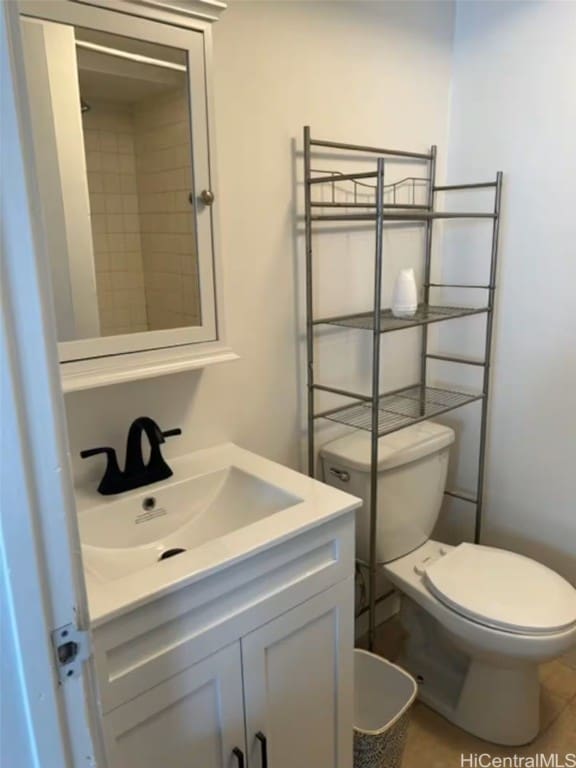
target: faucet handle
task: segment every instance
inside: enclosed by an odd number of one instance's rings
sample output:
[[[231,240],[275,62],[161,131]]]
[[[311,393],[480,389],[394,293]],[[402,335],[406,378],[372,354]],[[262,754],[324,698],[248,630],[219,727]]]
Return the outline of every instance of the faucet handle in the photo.
[[[116,454],[115,450],[111,447],[107,446],[108,447],[101,447],[90,449],[82,450],[80,453],[81,458],[85,459],[99,454],[105,453],[110,461],[112,456],[116,459]]]
[[[98,487],[98,491],[103,495],[108,495],[120,492],[125,489],[121,486],[122,480],[122,473],[119,467],[115,449],[108,446],[80,451],[80,455],[83,459],[104,453],[107,457],[106,469]]]
[[[164,438],[169,437],[182,435],[182,430],[179,428],[175,428],[170,430],[162,431],[162,433],[161,433]]]

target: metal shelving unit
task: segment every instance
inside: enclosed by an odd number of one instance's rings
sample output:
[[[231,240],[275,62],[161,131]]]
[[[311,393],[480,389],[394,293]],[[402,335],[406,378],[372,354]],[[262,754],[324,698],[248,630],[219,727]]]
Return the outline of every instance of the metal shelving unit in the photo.
[[[369,623],[369,647],[373,647],[376,606],[377,461],[379,437],[477,401],[481,402],[478,475],[475,493],[447,490],[445,494],[476,505],[475,542],[480,540],[482,523],[487,417],[498,251],[498,237],[503,173],[498,172],[495,180],[469,184],[436,186],[436,147],[432,146],[428,154],[312,139],[309,127],[304,127],[307,376],[308,400],[308,471],[311,477],[315,474],[315,423],[319,418],[371,432],[370,522],[370,549],[368,601]],[[317,222],[374,222],[375,238],[373,300],[370,312],[315,319],[313,303],[313,231]],[[389,309],[382,308],[383,240],[382,231],[388,222],[421,222],[425,228],[424,267],[424,300],[413,318],[395,318]],[[492,238],[489,281],[485,284],[432,283],[431,276],[433,222],[438,219],[477,219],[491,222]],[[314,359],[315,328],[324,325],[357,329],[372,334],[372,360],[371,393],[365,394],[333,387],[315,380]],[[380,392],[380,341],[383,334],[415,327],[421,327],[420,376],[418,383],[390,392]],[[485,356],[482,360],[428,352],[428,325],[479,314],[486,314]],[[482,390],[474,394],[428,385],[428,361],[432,359],[462,365],[481,367],[483,371]],[[434,208],[436,192],[453,192],[472,189],[489,189],[495,194],[491,212],[438,211]],[[480,307],[437,306],[429,302],[432,288],[468,288],[487,291],[486,305]],[[327,153],[334,157],[375,156],[375,170],[346,174],[338,170],[316,170],[312,168],[312,153],[316,150],[326,159]],[[400,159],[422,164],[424,175],[410,176],[385,185],[385,163]],[[318,392],[327,392],[350,399],[352,403],[316,412],[314,395]],[[345,182],[351,185],[350,199],[338,201],[335,194],[337,186]],[[317,188],[329,190],[328,200],[313,199]],[[418,191],[425,197],[425,201],[418,202]]]

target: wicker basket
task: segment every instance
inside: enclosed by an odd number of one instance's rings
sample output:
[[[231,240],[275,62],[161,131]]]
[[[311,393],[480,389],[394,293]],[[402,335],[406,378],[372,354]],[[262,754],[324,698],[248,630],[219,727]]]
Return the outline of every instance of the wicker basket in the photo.
[[[417,695],[417,684],[411,676],[399,667],[376,655],[356,648],[355,653],[355,672],[354,768],[400,768],[406,739],[411,707]]]

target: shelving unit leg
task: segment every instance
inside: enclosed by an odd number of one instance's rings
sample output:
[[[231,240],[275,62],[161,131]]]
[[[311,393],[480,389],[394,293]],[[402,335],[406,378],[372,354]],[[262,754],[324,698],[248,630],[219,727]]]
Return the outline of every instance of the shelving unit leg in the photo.
[[[370,486],[370,552],[369,575],[369,650],[373,650],[374,646],[376,622],[376,588],[377,566],[377,523],[378,455],[380,375],[380,353],[381,341],[380,336],[381,314],[383,225],[384,179],[384,160],[380,157],[377,161],[376,212],[374,288],[374,315],[372,341],[372,402],[371,425],[371,463]]]
[[[308,473],[310,477],[315,477],[314,404],[314,338],[313,315],[313,275],[312,252],[311,189],[310,129],[308,125],[304,129],[304,184],[305,206],[305,241],[306,263],[306,338],[307,360],[307,434]]]
[[[432,247],[433,220],[429,219],[426,223],[425,244],[424,289],[424,304],[428,306],[430,295],[431,269]],[[429,165],[429,176],[430,176],[426,206],[428,211],[432,212],[434,208],[435,178],[436,166],[437,149],[436,145],[432,145],[431,149]],[[422,327],[420,372],[422,392],[426,386],[427,378],[428,328],[426,324]],[[425,402],[423,393],[421,404],[421,415],[425,414]]]
[[[482,532],[484,496],[485,462],[488,416],[489,394],[491,371],[491,360],[496,283],[498,260],[499,229],[503,173],[499,171],[496,177],[492,239],[488,302],[489,310],[487,314],[485,358],[483,381],[483,394],[480,433],[479,458],[476,499],[476,509],[474,539],[475,543],[480,543]]]

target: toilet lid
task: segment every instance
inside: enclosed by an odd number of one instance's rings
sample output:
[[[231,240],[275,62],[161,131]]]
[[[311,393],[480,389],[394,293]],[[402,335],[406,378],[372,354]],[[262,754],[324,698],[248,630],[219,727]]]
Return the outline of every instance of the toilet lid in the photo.
[[[576,625],[576,590],[561,576],[545,566],[527,557],[501,549],[464,543],[454,548],[431,564],[425,571],[425,582],[432,593],[441,601],[457,612],[484,625],[519,634],[549,634],[568,629]]]

